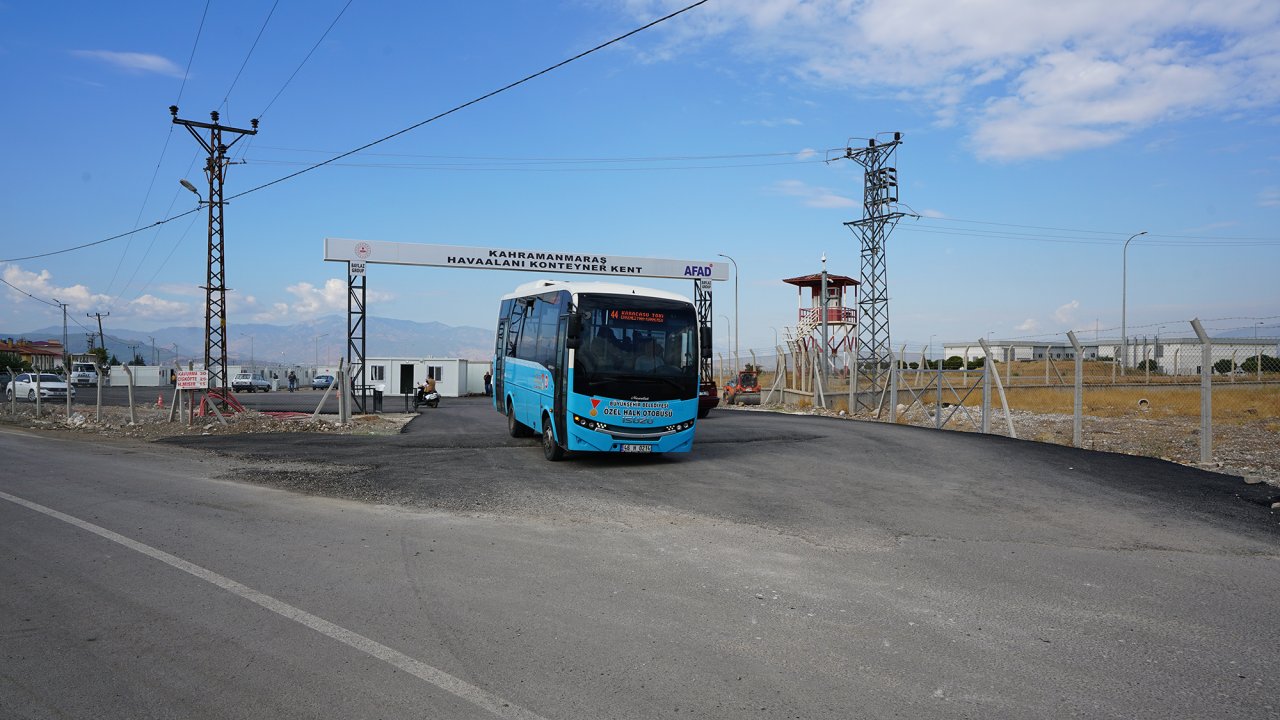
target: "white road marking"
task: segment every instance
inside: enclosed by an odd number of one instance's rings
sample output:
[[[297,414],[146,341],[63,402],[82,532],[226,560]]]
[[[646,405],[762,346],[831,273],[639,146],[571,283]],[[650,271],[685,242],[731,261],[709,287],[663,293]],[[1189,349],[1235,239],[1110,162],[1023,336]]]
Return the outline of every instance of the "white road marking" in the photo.
[[[357,633],[337,625],[188,561],[96,525],[28,500],[0,491],[0,498],[70,524],[183,571],[252,602],[270,611],[372,656],[475,705],[499,717],[520,720],[544,720],[541,716],[513,704],[463,680]]]

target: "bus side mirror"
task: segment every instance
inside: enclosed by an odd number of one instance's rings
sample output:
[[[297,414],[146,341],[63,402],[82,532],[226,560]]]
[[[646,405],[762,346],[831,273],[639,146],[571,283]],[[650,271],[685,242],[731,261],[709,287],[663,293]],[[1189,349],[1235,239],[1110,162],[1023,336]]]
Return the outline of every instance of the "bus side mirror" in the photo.
[[[700,353],[702,359],[712,359],[712,328],[704,326],[700,328]]]
[[[580,347],[581,343],[581,336],[583,328],[583,323],[581,315],[577,313],[573,313],[568,316],[566,332],[566,346],[570,349],[576,349]]]

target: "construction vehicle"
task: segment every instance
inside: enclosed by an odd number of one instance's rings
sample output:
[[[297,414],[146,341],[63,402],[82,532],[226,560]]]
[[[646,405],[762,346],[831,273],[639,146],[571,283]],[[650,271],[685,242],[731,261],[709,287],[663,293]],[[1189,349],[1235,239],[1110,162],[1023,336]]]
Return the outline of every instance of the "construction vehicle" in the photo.
[[[758,380],[758,371],[749,365],[724,385],[721,392],[724,402],[729,405],[737,404],[742,405],[759,405],[761,400],[761,392]]]

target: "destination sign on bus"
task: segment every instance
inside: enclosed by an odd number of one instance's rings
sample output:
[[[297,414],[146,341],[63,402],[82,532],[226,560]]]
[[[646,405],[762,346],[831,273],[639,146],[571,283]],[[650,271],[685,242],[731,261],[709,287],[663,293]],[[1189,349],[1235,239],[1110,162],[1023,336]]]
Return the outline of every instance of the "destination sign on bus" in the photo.
[[[615,320],[635,322],[656,323],[661,323],[665,322],[665,313],[625,309],[610,311],[610,317]]]

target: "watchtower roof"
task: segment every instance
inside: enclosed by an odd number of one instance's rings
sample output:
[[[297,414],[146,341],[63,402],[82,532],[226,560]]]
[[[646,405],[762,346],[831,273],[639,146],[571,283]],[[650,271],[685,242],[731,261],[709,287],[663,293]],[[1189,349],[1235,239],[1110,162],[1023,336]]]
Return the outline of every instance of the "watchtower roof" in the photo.
[[[822,273],[816,273],[782,280],[783,282],[800,287],[820,288],[822,283]],[[842,275],[827,273],[827,283],[828,287],[841,287],[858,286],[860,282],[850,277]]]

